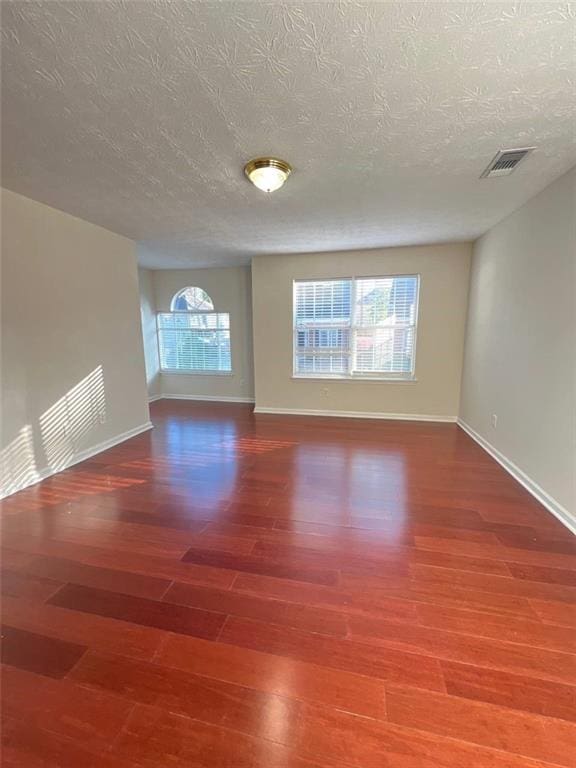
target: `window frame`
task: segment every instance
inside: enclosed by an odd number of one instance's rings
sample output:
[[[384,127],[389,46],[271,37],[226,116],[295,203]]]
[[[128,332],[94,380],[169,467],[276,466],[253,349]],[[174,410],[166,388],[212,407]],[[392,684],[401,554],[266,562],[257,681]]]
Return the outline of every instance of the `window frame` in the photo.
[[[216,312],[212,298],[204,289],[199,286],[193,285],[195,286],[186,286],[175,293],[170,302],[170,313],[177,313],[188,312],[193,314],[200,313]],[[211,307],[204,309],[194,308],[196,309],[186,309],[182,310],[174,308],[174,304],[189,290],[197,290],[202,292],[211,304]]]
[[[159,369],[161,373],[172,375],[215,376],[234,376],[232,345],[232,314],[229,312],[221,312],[215,308],[207,310],[198,310],[193,312],[184,310],[173,310],[166,312],[160,311],[156,313],[156,337],[157,341]],[[160,337],[162,330],[168,330],[160,328],[159,319],[161,315],[175,315],[202,316],[211,314],[228,316],[228,329],[205,329],[208,330],[227,330],[229,334],[230,344],[230,370],[208,370],[210,369],[187,370],[168,368],[163,367],[162,362],[162,351]],[[185,330],[195,330],[193,329],[182,329]]]
[[[417,341],[420,304],[420,291],[421,275],[417,273],[403,273],[401,274],[375,275],[356,275],[350,276],[302,278],[293,280],[292,311],[292,379],[299,380],[367,381],[385,381],[403,383],[416,383]],[[410,372],[397,373],[354,371],[354,367],[357,353],[356,338],[358,330],[369,329],[382,326],[360,326],[355,324],[357,281],[364,280],[395,279],[398,278],[416,278],[416,287],[414,324],[405,323],[390,327],[413,328],[414,339],[413,344],[412,367]],[[296,323],[296,291],[299,283],[350,281],[351,285],[350,300],[351,311],[350,324],[334,327],[334,330],[347,329],[350,333],[350,340],[349,351],[342,354],[348,355],[348,373],[326,373],[314,372],[309,374],[297,373],[296,368],[296,358],[298,353],[297,340],[298,329]],[[320,351],[314,351],[316,355],[341,353],[343,349],[327,348]]]

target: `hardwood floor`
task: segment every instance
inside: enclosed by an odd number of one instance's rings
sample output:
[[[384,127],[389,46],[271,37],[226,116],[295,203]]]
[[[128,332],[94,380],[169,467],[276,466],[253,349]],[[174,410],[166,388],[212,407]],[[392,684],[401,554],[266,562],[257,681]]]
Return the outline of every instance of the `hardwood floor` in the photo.
[[[145,768],[517,768],[571,767],[576,763],[576,539],[455,425],[254,415],[250,407],[160,400],[151,407],[154,429],[3,501],[2,630],[3,762],[4,767]]]

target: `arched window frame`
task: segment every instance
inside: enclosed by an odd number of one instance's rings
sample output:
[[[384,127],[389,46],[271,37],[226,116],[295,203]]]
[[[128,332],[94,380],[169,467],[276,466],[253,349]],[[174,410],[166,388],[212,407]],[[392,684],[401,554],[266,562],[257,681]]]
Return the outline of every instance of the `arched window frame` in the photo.
[[[230,313],[217,311],[211,298],[205,290],[197,286],[188,286],[176,292],[171,299],[171,312],[158,312],[157,317],[157,333],[160,365],[161,371],[168,373],[213,375],[232,375],[232,361],[230,339]],[[193,309],[176,308],[178,303],[186,293],[193,291],[201,292],[197,307]]]
[[[175,293],[171,301],[171,312],[192,312],[196,313],[201,312],[215,312],[214,302],[206,291],[198,286],[188,286]],[[198,292],[203,295],[197,299],[197,306],[191,307],[189,306],[185,309],[181,309],[175,306],[183,297],[188,305],[189,303],[186,295],[189,292]]]

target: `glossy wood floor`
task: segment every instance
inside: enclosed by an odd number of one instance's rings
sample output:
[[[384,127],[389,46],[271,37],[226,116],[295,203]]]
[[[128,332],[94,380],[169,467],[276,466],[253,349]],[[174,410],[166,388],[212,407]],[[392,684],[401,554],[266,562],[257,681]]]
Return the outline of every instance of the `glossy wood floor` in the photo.
[[[250,407],[164,401],[151,406],[155,429],[6,500],[3,506],[3,763],[4,767],[145,768],[511,768],[576,765],[575,690],[576,551],[573,537],[455,425],[252,415]]]

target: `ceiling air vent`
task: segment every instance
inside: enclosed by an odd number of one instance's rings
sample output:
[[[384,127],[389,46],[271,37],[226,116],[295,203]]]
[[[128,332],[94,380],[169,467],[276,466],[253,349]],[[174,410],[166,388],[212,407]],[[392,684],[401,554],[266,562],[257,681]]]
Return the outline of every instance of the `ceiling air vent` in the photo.
[[[535,149],[535,147],[524,148],[505,150],[500,150],[495,156],[481,175],[480,178],[488,178],[506,176],[511,174],[523,159]]]

